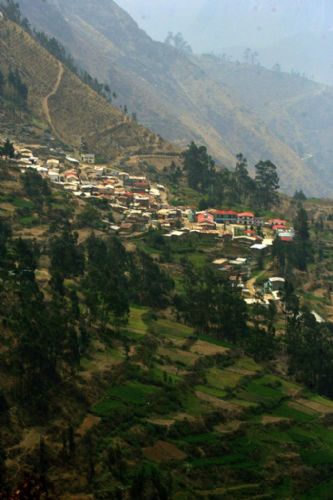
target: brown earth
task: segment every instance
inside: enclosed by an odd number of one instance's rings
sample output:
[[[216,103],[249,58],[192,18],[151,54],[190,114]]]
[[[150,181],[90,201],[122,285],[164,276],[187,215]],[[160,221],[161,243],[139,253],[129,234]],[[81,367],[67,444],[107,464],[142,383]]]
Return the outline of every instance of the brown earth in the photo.
[[[158,462],[167,462],[175,460],[184,460],[187,455],[182,451],[172,444],[164,441],[158,441],[151,447],[144,448],[143,452],[146,457],[150,460]]]

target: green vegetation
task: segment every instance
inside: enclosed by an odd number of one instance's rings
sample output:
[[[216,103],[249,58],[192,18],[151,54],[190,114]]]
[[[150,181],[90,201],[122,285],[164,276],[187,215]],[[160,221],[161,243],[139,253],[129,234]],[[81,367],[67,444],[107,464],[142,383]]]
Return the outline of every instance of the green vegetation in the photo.
[[[16,488],[22,470],[33,476],[25,481],[49,484],[56,497],[90,495],[97,498],[160,499],[231,497],[302,498],[315,493],[325,498],[333,470],[332,400],[333,361],[331,324],[319,323],[304,305],[315,302],[329,308],[331,288],[317,296],[314,288],[299,291],[307,272],[316,273],[333,256],[328,247],[321,248],[326,220],[309,221],[305,208],[290,204],[297,232],[295,244],[289,251],[275,242],[272,259],[268,256],[259,275],[252,273],[257,283],[280,271],[287,279],[278,306],[246,305],[240,290],[210,264],[219,256],[250,255],[250,251],[220,238],[203,240],[191,235],[179,241],[164,239],[162,231],[149,232],[138,239],[110,237],[101,219],[109,209],[106,204],[72,200],[67,194],[55,190],[33,170],[21,175],[11,162],[1,161],[3,180],[1,184],[0,255],[0,480],[10,490]],[[249,176],[246,159],[239,154],[235,172],[224,170],[218,173],[205,148],[191,144],[184,156],[184,172],[175,164],[160,175],[173,184],[182,184],[174,196],[184,194],[202,205],[230,203],[266,212],[277,199],[276,167],[268,161],[257,165],[255,180]],[[50,101],[50,109],[61,134],[69,127],[80,135],[88,120],[83,120],[77,130],[69,121],[63,125],[61,99],[73,110],[77,102],[71,95],[73,87],[84,97],[81,108],[92,114],[92,123],[109,126],[109,114],[100,108],[107,105],[96,96],[90,100],[81,84],[66,68],[57,93]],[[29,96],[34,103],[51,91],[58,73],[54,58],[40,51],[49,79],[36,67],[36,85]],[[29,44],[36,44],[27,33],[12,32],[8,23],[9,52],[13,51],[19,35]],[[8,140],[0,153],[7,159],[14,153]],[[17,89],[20,75],[13,73],[16,84]]]
[[[217,171],[213,159],[208,155],[206,146],[197,146],[193,141],[183,155],[183,170],[187,177],[188,186],[193,190],[201,193],[204,197],[200,203],[199,209],[203,209],[226,204],[231,207],[240,206],[246,206],[261,211],[266,211],[277,205],[279,200],[278,192],[279,186],[279,180],[276,167],[271,161],[262,161],[255,165],[255,170],[256,174],[254,179],[250,177],[246,158],[241,153],[237,157],[237,161],[235,171],[224,169],[221,171]]]

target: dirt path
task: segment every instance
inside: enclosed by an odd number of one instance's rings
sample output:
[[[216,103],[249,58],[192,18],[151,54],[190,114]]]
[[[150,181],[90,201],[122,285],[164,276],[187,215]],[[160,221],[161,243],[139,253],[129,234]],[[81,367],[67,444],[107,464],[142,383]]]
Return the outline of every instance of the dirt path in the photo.
[[[266,273],[269,268],[268,265],[266,268],[262,270],[259,274],[255,276],[246,282],[246,287],[250,292],[252,296],[254,296],[256,295],[256,291],[254,286],[257,280]]]
[[[103,135],[112,133],[116,131],[125,125],[129,123],[129,121],[125,119],[123,119],[123,120],[115,125],[112,125],[105,128],[101,130],[95,131],[90,132],[87,136],[87,138],[91,139],[97,137],[102,137]]]
[[[42,104],[43,112],[54,135],[59,136],[56,129],[53,124],[49,108],[49,99],[56,94],[58,90],[61,83],[64,72],[64,69],[62,64],[59,60],[58,62],[59,70],[57,78],[54,86],[50,93],[44,98]]]

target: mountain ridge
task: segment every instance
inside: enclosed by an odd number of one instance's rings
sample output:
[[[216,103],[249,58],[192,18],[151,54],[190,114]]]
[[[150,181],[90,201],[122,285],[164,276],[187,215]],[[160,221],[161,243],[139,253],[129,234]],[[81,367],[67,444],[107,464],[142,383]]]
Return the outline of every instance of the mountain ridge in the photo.
[[[230,92],[208,76],[195,59],[190,59],[175,49],[159,42],[155,42],[118,6],[112,0],[104,0],[96,6],[87,0],[69,4],[61,0],[38,5],[30,0],[21,0],[20,4],[24,13],[37,28],[57,37],[61,36],[62,28],[58,31],[57,26],[67,23],[66,35],[61,39],[81,66],[85,66],[89,72],[103,81],[108,81],[119,97],[117,102],[126,104],[130,111],[137,113],[141,122],[181,148],[192,140],[205,144],[218,162],[230,167],[234,165],[234,156],[242,151],[252,165],[263,158],[269,158],[278,165],[283,189],[289,192],[310,186],[314,194],[319,194],[321,188],[317,180],[295,152],[272,134],[263,122]],[[59,5],[58,17],[63,19],[53,24],[48,21],[50,4],[54,10]]]

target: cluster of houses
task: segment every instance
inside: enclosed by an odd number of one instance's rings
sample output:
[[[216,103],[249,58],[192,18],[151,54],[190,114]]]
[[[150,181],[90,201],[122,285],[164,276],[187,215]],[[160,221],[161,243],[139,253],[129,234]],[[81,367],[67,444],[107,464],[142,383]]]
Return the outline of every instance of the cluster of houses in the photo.
[[[192,209],[177,208],[168,204],[164,186],[159,184],[152,184],[146,176],[140,175],[133,175],[116,167],[97,165],[95,155],[91,153],[82,154],[79,159],[61,152],[63,154],[53,154],[49,151],[46,158],[40,159],[29,148],[21,148],[15,161],[23,171],[29,168],[33,168],[45,178],[71,192],[74,196],[82,198],[96,198],[107,201],[112,209],[114,222],[110,224],[110,230],[129,235],[133,233],[146,231],[149,227],[162,228],[168,237],[180,238],[190,232],[194,232],[203,235],[232,238],[240,244],[248,245],[254,250],[258,252],[266,250],[272,243],[275,234],[284,241],[292,241],[294,234],[293,230],[288,228],[287,221],[279,219],[266,220],[261,217],[256,217],[253,212],[238,212],[231,210],[210,210],[197,212]]]
[[[56,155],[42,160],[29,149],[21,148],[15,161],[22,171],[32,167],[45,178],[69,191],[76,197],[105,199],[112,209],[113,221],[103,220],[108,224],[111,231],[125,236],[143,232],[150,228],[162,228],[166,238],[181,238],[191,233],[229,239],[237,244],[237,248],[246,247],[248,251],[237,257],[215,259],[213,264],[218,270],[227,274],[233,285],[241,290],[245,300],[250,305],[259,303],[268,305],[272,300],[276,302],[281,300],[285,283],[282,277],[272,277],[259,287],[250,286],[253,265],[259,253],[266,253],[272,245],[275,237],[286,243],[294,241],[295,233],[286,220],[258,217],[252,212],[237,212],[233,210],[207,210],[198,212],[190,208],[175,207],[168,204],[165,186],[158,184],[152,184],[145,175],[133,175],[116,167],[96,165],[95,154],[82,154],[80,160],[64,154],[60,157]]]
[[[34,169],[45,178],[71,192],[73,196],[86,199],[95,198],[107,201],[112,209],[115,222],[109,225],[112,231],[129,234],[146,230],[149,226],[160,225],[171,229],[177,226],[181,213],[177,210],[163,202],[165,187],[161,185],[152,186],[146,176],[136,176],[108,166],[95,164],[95,154],[82,154],[80,160],[68,155],[61,158],[49,158],[42,161],[28,149],[24,148],[18,151],[19,156],[16,162],[24,172],[28,167]]]

